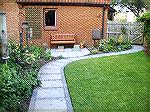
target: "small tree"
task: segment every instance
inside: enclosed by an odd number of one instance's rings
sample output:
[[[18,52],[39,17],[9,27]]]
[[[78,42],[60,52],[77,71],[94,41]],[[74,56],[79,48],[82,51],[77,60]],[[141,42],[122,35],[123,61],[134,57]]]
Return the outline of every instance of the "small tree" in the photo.
[[[112,0],[112,4],[115,6],[118,5],[123,9],[125,7],[129,9],[130,11],[134,13],[136,17],[139,17],[141,12],[142,12],[143,8],[148,8],[150,5],[150,4],[149,0]]]
[[[140,22],[144,22],[144,36],[146,40],[147,45],[145,46],[147,47],[146,51],[150,54],[150,12],[148,12],[144,14],[140,17],[138,19]]]

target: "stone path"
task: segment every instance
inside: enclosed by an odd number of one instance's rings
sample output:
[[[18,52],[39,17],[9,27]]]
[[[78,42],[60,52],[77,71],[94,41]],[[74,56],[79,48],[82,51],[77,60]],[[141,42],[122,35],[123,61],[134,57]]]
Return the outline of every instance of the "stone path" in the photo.
[[[63,49],[65,50],[55,49],[51,49],[51,55],[54,57],[62,57],[66,58],[79,57],[84,56],[90,54],[90,52],[87,48],[81,49],[67,48]]]
[[[66,81],[64,75],[64,67],[69,63],[78,60],[100,57],[107,56],[115,55],[126,54],[137,52],[143,50],[143,47],[135,45],[134,44],[133,49],[131,49],[126,51],[111,53],[107,53],[92,55],[80,57],[64,59],[59,60],[55,61],[52,61],[48,63],[41,68],[39,72],[39,77],[37,77],[41,80],[42,84],[41,87],[38,88],[33,91],[33,93],[30,104],[29,108],[29,112],[73,112],[72,106],[69,94],[67,87]]]

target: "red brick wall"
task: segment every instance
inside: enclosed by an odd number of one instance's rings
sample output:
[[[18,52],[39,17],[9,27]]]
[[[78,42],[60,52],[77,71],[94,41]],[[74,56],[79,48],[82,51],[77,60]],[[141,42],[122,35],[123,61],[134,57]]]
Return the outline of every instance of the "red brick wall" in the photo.
[[[4,2],[3,5],[3,9],[6,13],[6,22],[7,28],[8,38],[14,40],[18,42],[19,40],[19,30],[18,27],[19,29],[18,21],[19,23],[19,18],[18,17],[19,11],[18,4],[13,2]]]
[[[42,37],[37,39],[32,39],[33,42],[39,45],[43,45],[44,42],[49,43],[49,39],[51,34],[60,33],[73,33],[77,35],[77,41],[78,43],[82,42],[86,42],[87,44],[87,45],[91,46],[93,45],[92,34],[92,29],[95,28],[100,28],[101,30],[102,20],[102,16],[101,17],[97,17],[97,13],[101,13],[101,16],[102,14],[102,7],[97,7],[79,6],[24,6],[24,7],[19,9],[17,4],[15,3],[6,2],[5,4],[4,2],[4,10],[6,13],[7,20],[7,24],[8,38],[17,41],[19,41],[19,30],[21,30],[21,25],[24,20],[25,20],[25,8],[34,7],[32,8],[36,7],[41,8],[41,12],[43,16],[43,9],[46,8],[57,8],[58,22],[58,30],[56,31],[51,31],[45,30],[43,26],[42,27],[41,25]],[[105,17],[105,33],[107,29],[107,10],[106,8]],[[42,25],[43,25],[44,18],[43,17],[39,18],[41,19]]]
[[[0,10],[1,12],[3,8],[3,4],[1,0],[0,2]]]
[[[85,41],[87,45],[91,46],[93,45],[92,34],[92,29],[95,28],[102,28],[102,16],[101,17],[97,17],[97,13],[101,13],[101,16],[102,14],[102,7],[96,7],[78,6],[36,6],[34,7],[38,7],[42,9],[41,11],[43,11],[43,8],[57,8],[57,12],[58,20],[57,18],[58,24],[58,30],[56,31],[49,31],[44,29],[44,27],[42,27],[42,37],[39,39],[34,39],[34,41],[40,45],[42,45],[43,42],[49,42],[49,38],[51,34],[60,33],[73,33],[77,35],[77,42],[79,43]],[[107,25],[107,10],[106,8],[105,17],[105,31],[106,33]],[[26,6],[23,8],[28,8],[32,6]],[[44,19],[42,16],[42,25],[43,23]],[[43,12],[42,13],[43,15]]]

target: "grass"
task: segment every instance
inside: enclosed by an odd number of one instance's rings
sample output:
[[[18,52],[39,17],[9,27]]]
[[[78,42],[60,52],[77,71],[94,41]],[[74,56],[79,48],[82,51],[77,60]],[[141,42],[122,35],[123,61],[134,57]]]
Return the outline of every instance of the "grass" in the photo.
[[[2,63],[0,61],[0,85],[2,85]]]
[[[0,61],[0,90],[2,86],[2,63]],[[0,112],[2,107],[1,108],[2,103],[1,105],[2,101],[2,95],[0,93]]]
[[[75,112],[130,112],[145,112],[150,111],[150,89],[149,91],[150,85],[150,73],[149,75],[150,71],[150,57],[146,56],[143,52],[138,52],[138,53],[123,55],[106,57],[91,59],[77,61],[70,64],[65,68],[65,74],[71,97],[73,106]]]

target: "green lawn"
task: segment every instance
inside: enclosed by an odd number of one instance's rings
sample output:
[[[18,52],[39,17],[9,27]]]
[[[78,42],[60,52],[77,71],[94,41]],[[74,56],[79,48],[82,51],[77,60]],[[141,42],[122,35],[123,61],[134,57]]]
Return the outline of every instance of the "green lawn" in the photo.
[[[73,105],[74,111],[79,112],[134,112],[150,112],[150,89],[149,91],[150,85],[150,57],[144,56],[146,55],[142,52],[138,52],[138,53],[116,56],[105,57],[92,59],[82,60],[77,61],[70,64],[65,68],[65,74],[69,88]]]
[[[0,61],[0,86],[2,83],[2,63]]]
[[[2,86],[2,63],[0,63],[0,90]],[[1,105],[2,101],[2,95],[0,93],[0,110],[1,112],[1,107],[2,103]]]

